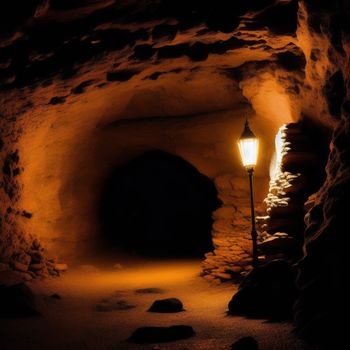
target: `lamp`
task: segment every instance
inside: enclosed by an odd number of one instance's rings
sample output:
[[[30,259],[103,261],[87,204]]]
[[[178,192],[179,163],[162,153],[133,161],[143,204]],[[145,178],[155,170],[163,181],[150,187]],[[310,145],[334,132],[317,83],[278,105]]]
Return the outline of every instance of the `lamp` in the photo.
[[[257,238],[257,234],[255,222],[254,202],[253,193],[253,177],[254,167],[257,162],[258,151],[259,145],[259,141],[254,134],[250,128],[247,119],[245,123],[244,129],[238,141],[239,149],[243,165],[246,169],[248,173],[250,186],[250,193],[251,215],[251,222],[252,228],[251,232],[253,251],[253,268],[258,267],[258,259]]]

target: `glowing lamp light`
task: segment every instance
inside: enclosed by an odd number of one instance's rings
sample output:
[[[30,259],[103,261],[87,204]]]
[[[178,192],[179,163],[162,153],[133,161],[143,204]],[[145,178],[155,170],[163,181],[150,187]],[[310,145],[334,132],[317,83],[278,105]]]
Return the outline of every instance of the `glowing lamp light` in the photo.
[[[251,221],[252,227],[251,231],[253,259],[252,264],[255,269],[259,266],[258,256],[257,235],[255,219],[254,203],[253,192],[253,176],[254,168],[257,162],[259,144],[258,140],[250,128],[247,120],[246,120],[243,132],[238,140],[238,144],[240,153],[242,160],[243,165],[246,169],[249,175],[250,191],[251,217]]]
[[[256,137],[252,131],[249,126],[248,121],[246,121],[245,126],[240,138],[239,137],[238,144],[240,153],[243,165],[246,169],[253,169],[257,162],[258,151],[259,147],[259,141]]]

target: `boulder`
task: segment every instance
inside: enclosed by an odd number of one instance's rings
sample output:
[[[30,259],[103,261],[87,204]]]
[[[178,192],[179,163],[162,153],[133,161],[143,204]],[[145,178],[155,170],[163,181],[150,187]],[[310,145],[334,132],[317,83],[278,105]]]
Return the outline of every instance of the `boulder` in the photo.
[[[239,266],[232,266],[231,268],[230,266],[230,271],[234,273],[239,273],[243,271],[244,269],[243,267]]]
[[[257,341],[252,337],[243,337],[231,345],[231,350],[259,350],[259,346]]]
[[[228,313],[232,315],[242,315],[254,318],[265,318],[273,320],[282,320],[291,318],[293,306],[297,296],[297,290],[295,281],[296,275],[294,268],[287,262],[283,260],[274,260],[249,272],[242,282],[237,293],[232,298],[228,305]]]
[[[169,298],[165,299],[161,299],[154,301],[150,308],[147,310],[150,312],[168,313],[172,313],[184,311],[183,304],[179,299],[175,298]]]
[[[187,338],[192,337],[195,333],[192,327],[187,325],[175,325],[168,327],[141,327],[135,330],[129,339],[129,340],[133,341],[137,343],[150,343],[167,342],[174,341]]]
[[[232,280],[232,275],[228,273],[223,272],[219,272],[213,271],[212,274],[213,276],[221,279],[222,280]]]
[[[25,265],[29,265],[31,261],[31,257],[30,255],[25,253],[22,253],[18,255],[16,259],[19,262]]]
[[[32,270],[36,271],[44,269],[47,266],[43,263],[34,263],[36,264],[31,264],[29,267],[30,270]]]
[[[54,269],[57,271],[66,271],[68,269],[68,265],[63,263],[56,263]]]
[[[32,280],[33,278],[33,276],[29,273],[31,272],[18,272],[19,275],[22,280],[23,281],[28,282]]]
[[[18,271],[24,272],[28,271],[28,265],[26,264],[20,263],[22,262],[15,261],[13,264],[14,269]]]
[[[285,236],[278,236],[274,235],[270,237],[269,237],[259,244],[260,251],[264,253],[265,254],[274,254],[278,253],[285,252],[292,250],[295,248],[296,242],[294,238],[287,235]]]
[[[38,315],[39,313],[36,308],[35,301],[35,297],[33,293],[30,288],[23,283],[19,283],[11,285],[0,285],[0,318],[14,318],[34,316]]]

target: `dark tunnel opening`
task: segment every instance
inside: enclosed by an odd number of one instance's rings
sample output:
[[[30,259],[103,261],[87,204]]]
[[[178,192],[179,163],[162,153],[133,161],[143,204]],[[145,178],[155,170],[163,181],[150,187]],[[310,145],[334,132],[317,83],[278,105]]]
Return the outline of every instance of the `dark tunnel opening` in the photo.
[[[212,222],[212,212],[219,207],[220,202],[217,198],[217,191],[213,182],[181,157],[157,150],[148,152],[114,169],[106,181],[101,199],[100,212],[101,227],[108,244],[126,252],[143,256],[162,257],[200,257],[213,249],[211,234]]]

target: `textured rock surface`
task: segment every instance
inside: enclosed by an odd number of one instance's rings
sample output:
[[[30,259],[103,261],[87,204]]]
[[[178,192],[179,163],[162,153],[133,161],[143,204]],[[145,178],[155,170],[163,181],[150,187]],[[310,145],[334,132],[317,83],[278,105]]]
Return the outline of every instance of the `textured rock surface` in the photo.
[[[35,302],[35,297],[33,293],[28,286],[23,283],[19,283],[11,285],[5,285],[0,283],[0,318],[13,318],[35,316],[39,315],[39,311],[38,313]]]
[[[148,311],[151,312],[168,313],[172,313],[184,311],[183,303],[177,298],[166,298],[168,299],[163,299],[155,300],[152,304]]]
[[[244,337],[232,344],[231,349],[232,350],[259,350],[259,345],[257,341],[252,337]]]
[[[242,315],[255,318],[265,318],[275,320],[282,320],[292,318],[293,312],[293,305],[297,296],[297,289],[295,281],[296,275],[296,269],[284,260],[274,260],[251,271],[245,278],[240,285],[238,292],[234,295],[228,305],[229,315]]]
[[[297,7],[295,1],[270,1],[263,3],[254,2],[249,6],[243,1],[236,3],[220,2],[214,12],[209,2],[192,1],[187,4],[175,4],[169,1],[82,1],[74,4],[42,1],[27,1],[30,5],[24,16],[1,28],[0,68],[1,158],[11,160],[11,169],[4,163],[1,197],[2,235],[3,246],[23,247],[31,242],[30,235],[36,235],[54,255],[72,259],[96,246],[99,235],[99,223],[96,217],[96,208],[99,198],[99,188],[112,168],[150,149],[159,149],[181,156],[210,178],[227,173],[243,176],[237,152],[232,150],[232,144],[241,131],[244,114],[253,115],[252,109],[242,108],[249,98],[260,118],[252,118],[252,125],[258,135],[264,135],[265,145],[256,171],[258,176],[266,178],[271,149],[270,143],[281,122],[298,118],[297,108],[293,109],[283,83],[293,86],[300,84],[305,59],[295,40]],[[3,8],[2,15],[9,18],[14,15],[17,2]],[[277,101],[279,112],[267,109],[264,101]],[[9,208],[14,208],[10,215],[5,211]],[[277,13],[284,21],[275,20]],[[288,66],[290,56],[293,64]]]
[[[349,142],[350,134],[348,101],[349,97],[348,84],[349,74],[347,70],[348,55],[350,51],[349,40],[349,27],[346,19],[349,15],[350,11],[348,2],[335,1],[331,3],[308,1],[302,1],[300,12],[300,27],[298,35],[304,51],[308,53],[310,58],[306,67],[307,76],[313,96],[319,96],[317,106],[313,104],[313,108],[321,109],[320,114],[312,113],[316,117],[329,113],[328,118],[337,124],[331,145],[331,151],[326,168],[327,176],[325,183],[314,199],[314,206],[306,217],[305,246],[305,255],[299,265],[298,285],[301,291],[300,297],[295,307],[295,320],[299,334],[319,344],[323,349],[348,346],[350,342],[348,331],[350,322],[348,313],[343,310],[350,310],[349,299],[349,284],[350,264],[348,251],[349,243],[349,214],[348,210],[350,177],[349,158]]]
[[[98,198],[97,189],[110,169],[150,149],[161,149],[181,156],[210,178],[229,173],[236,177],[243,176],[238,156],[232,153],[232,140],[238,137],[243,120],[243,104],[248,100],[255,112],[252,125],[257,134],[262,135],[262,149],[257,176],[267,178],[269,160],[273,152],[273,137],[282,124],[303,118],[331,131],[335,128],[325,184],[308,205],[311,210],[306,219],[305,256],[300,265],[299,285],[301,293],[296,309],[296,324],[301,335],[320,341],[320,336],[342,340],[346,323],[336,322],[348,305],[349,229],[348,215],[349,187],[349,71],[349,3],[345,1],[286,0],[214,2],[202,1],[175,2],[171,1],[27,1],[23,4],[20,0],[1,3],[0,40],[0,133],[1,177],[0,181],[1,253],[2,269],[17,267],[25,274],[28,253],[37,235],[49,250],[59,255],[72,256],[84,251],[83,242],[96,242],[97,224],[94,215]],[[215,227],[227,230],[225,220],[219,220]],[[225,271],[217,271],[224,280],[229,274]],[[224,257],[225,241],[218,243]],[[252,110],[244,111],[251,117]]]
[[[281,127],[275,139],[276,149],[275,163],[270,171],[271,175],[268,194],[264,201],[266,205],[266,216],[258,217],[257,221],[262,232],[262,241],[259,245],[260,250],[270,260],[277,257],[284,257],[296,262],[302,255],[302,248],[304,241],[304,217],[306,210],[304,204],[310,195],[318,190],[324,182],[325,174],[324,168],[328,154],[327,135],[323,134],[315,125],[309,125],[305,122],[290,123]]]
[[[206,254],[206,258],[202,264],[203,270],[203,276],[208,280],[215,283],[239,278],[251,270],[252,266],[252,253],[250,203],[249,184],[247,177],[234,177],[229,174],[217,176],[214,181],[218,192],[218,197],[222,202],[222,206],[213,213],[213,217],[214,221],[212,234],[214,247],[214,251]],[[266,186],[265,179],[261,178],[254,178],[254,184],[256,213],[262,213],[262,200]]]
[[[299,265],[298,285],[301,290],[301,294],[295,306],[295,320],[299,335],[314,342],[322,344],[321,348],[327,349],[331,346],[342,346],[350,342],[347,331],[350,325],[349,314],[344,310],[349,310],[349,280],[350,268],[348,251],[349,243],[349,219],[348,204],[349,198],[350,170],[346,154],[349,154],[349,126],[348,119],[350,115],[346,113],[335,132],[333,140],[333,148],[330,155],[327,167],[327,178],[326,182],[314,199],[314,205],[306,217],[305,246],[305,254]]]

